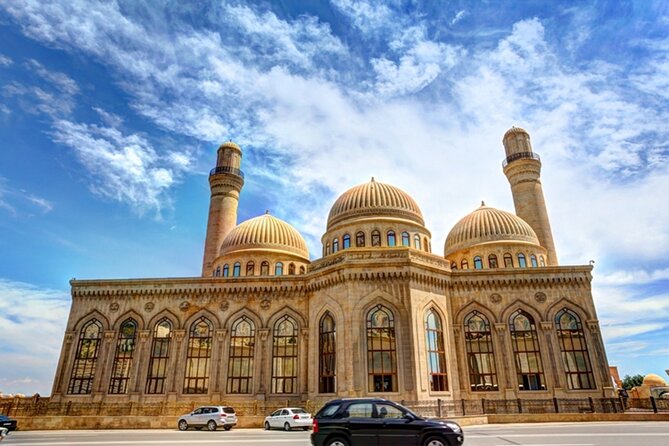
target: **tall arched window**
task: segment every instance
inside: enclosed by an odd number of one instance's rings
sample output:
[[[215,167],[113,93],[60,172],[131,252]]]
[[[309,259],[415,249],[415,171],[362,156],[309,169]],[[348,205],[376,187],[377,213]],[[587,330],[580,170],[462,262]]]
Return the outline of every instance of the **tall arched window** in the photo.
[[[168,319],[163,318],[155,325],[152,342],[146,387],[146,394],[161,394],[165,392],[165,385],[167,378],[168,363],[170,346],[172,334],[172,324]]]
[[[477,269],[482,269],[483,267],[482,258],[479,256],[475,256],[474,259],[474,268]]]
[[[201,317],[192,324],[190,329],[187,350],[186,365],[183,394],[204,394],[208,392],[209,376],[209,365],[212,349],[213,327],[210,321],[206,317]]]
[[[128,319],[121,324],[117,341],[116,350],[112,366],[112,370],[108,392],[110,394],[126,394],[127,388],[136,343],[137,329],[137,322],[133,319]]]
[[[455,262],[451,262],[451,269],[453,270],[457,270],[457,263]]]
[[[281,262],[277,262],[275,265],[275,276],[279,276],[283,275],[283,263]]]
[[[519,253],[517,256],[518,260],[518,264],[520,268],[525,268],[527,267],[526,258],[524,254],[523,253]]]
[[[233,266],[233,277],[238,277],[240,276],[241,264],[238,262],[236,262]]]
[[[396,246],[396,239],[395,232],[391,230],[387,232],[387,244],[389,247],[393,247]]]
[[[329,255],[330,253],[330,244],[331,243],[327,242],[326,247],[326,255]]]
[[[364,247],[365,245],[365,236],[364,232],[360,231],[356,233],[356,246],[359,247]]]
[[[339,248],[339,243],[338,238],[335,238],[332,243],[332,252],[334,253],[338,252]]]
[[[305,274],[306,272],[306,268],[304,266],[300,266],[299,271],[300,274]]]
[[[432,391],[448,391],[447,371],[443,328],[440,316],[434,309],[429,309],[425,318],[425,325],[427,345],[429,378]]]
[[[510,253],[505,253],[503,257],[504,261],[504,267],[507,268],[513,268],[513,259]]]
[[[539,341],[534,320],[531,315],[522,310],[517,310],[511,316],[509,321],[510,325],[511,337],[515,360],[519,390],[546,390],[540,351]]]
[[[489,268],[494,269],[498,268],[498,260],[496,255],[494,254],[492,254],[488,256]]]
[[[372,247],[377,247],[381,246],[381,242],[380,233],[378,230],[374,230],[371,234],[371,243]]]
[[[367,313],[367,351],[368,373],[368,391],[377,393],[390,392],[396,392],[398,387],[397,376],[396,340],[394,318],[392,311],[382,305],[377,305]]]
[[[428,241],[427,237],[424,237],[423,242],[424,240],[424,248],[426,252],[430,252],[431,251],[431,247],[429,242]]]
[[[296,269],[295,265],[294,263],[290,263],[289,266],[289,275],[295,275]]]
[[[477,311],[473,311],[465,317],[464,321],[465,341],[471,391],[498,391],[498,386],[494,352],[492,340],[492,335],[489,322],[486,316]]]
[[[214,276],[216,277],[220,277],[221,275],[221,267],[219,266],[217,266],[216,270],[215,268]]]
[[[228,277],[229,275],[229,265],[227,264],[225,264],[223,268],[223,277]]]
[[[462,259],[461,264],[461,269],[465,270],[468,269],[468,261],[466,259]]]
[[[281,318],[274,324],[273,337],[271,392],[277,394],[291,394],[297,392],[298,342],[298,331],[297,324],[290,316],[286,315]]]
[[[530,256],[530,262],[532,267],[538,267],[536,255],[532,254]]]
[[[596,387],[590,361],[585,337],[580,318],[573,312],[565,308],[556,314],[555,320],[559,342],[566,374],[569,389],[575,390],[584,389],[595,389]]]
[[[415,233],[414,238],[414,248],[420,250],[421,248],[421,240],[419,235]]]
[[[246,271],[245,275],[248,276],[253,276],[254,274],[255,265],[253,261],[248,261],[246,267]]]
[[[261,276],[265,276],[269,275],[269,262],[265,261],[264,260],[261,264],[260,271]]]
[[[539,258],[539,263],[541,267],[545,267],[546,266],[544,257],[541,255]]]
[[[96,319],[92,319],[82,327],[79,338],[70,380],[68,387],[68,394],[89,394],[91,393],[102,336],[102,324]]]
[[[233,323],[232,328],[229,348],[228,363],[227,393],[246,394],[252,392],[254,361],[255,335],[255,325],[252,320],[246,316],[242,316]]]
[[[345,234],[343,237],[343,249],[347,249],[350,248],[351,244],[351,238],[349,234]]]
[[[408,232],[405,231],[401,233],[402,239],[402,246],[410,247],[410,237]]]
[[[332,393],[336,392],[336,328],[333,316],[327,311],[320,320],[319,329],[319,393]]]

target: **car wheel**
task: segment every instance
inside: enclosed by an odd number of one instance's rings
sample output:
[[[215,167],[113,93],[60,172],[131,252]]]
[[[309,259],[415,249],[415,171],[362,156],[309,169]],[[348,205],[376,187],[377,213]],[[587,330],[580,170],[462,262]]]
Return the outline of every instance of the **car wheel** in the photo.
[[[284,430],[286,431],[290,431],[291,429],[291,427],[289,423],[287,421],[284,425]]]
[[[444,440],[440,438],[436,437],[434,437],[427,439],[423,444],[423,446],[448,446],[448,443]]]
[[[328,439],[325,444],[325,446],[348,446],[348,442],[345,439],[337,437],[336,438]]]
[[[225,427],[224,425],[224,430],[228,431],[233,427],[230,425],[226,425]]]
[[[216,422],[213,420],[209,420],[207,424],[207,429],[210,431],[215,431],[217,427]]]
[[[188,428],[188,423],[184,420],[180,420],[178,423],[178,429],[181,431],[186,431]]]
[[[270,426],[269,422],[266,421],[264,424],[264,429],[269,431],[270,430]]]

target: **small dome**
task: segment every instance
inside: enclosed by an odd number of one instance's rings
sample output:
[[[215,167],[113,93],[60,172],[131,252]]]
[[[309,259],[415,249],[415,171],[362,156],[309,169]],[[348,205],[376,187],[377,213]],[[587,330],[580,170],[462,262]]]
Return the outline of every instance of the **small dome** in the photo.
[[[503,139],[505,139],[509,136],[513,134],[520,134],[520,133],[529,135],[527,131],[525,129],[518,127],[513,126],[508,130],[506,131],[503,137]]]
[[[266,214],[250,219],[238,225],[226,236],[221,246],[220,255],[243,251],[271,251],[289,253],[303,258],[308,261],[309,253],[305,240],[295,228],[286,222],[267,213]]]
[[[663,378],[656,374],[650,373],[644,377],[643,382],[643,386],[654,387],[665,387],[668,385],[667,384]]]
[[[239,145],[230,140],[226,142],[225,142],[219,146],[219,150],[223,148],[231,148],[241,152],[241,149]]]
[[[423,226],[424,222],[421,211],[414,199],[397,187],[383,183],[377,182],[373,179],[369,182],[356,186],[343,193],[335,202],[330,211],[326,228],[330,230],[333,226],[346,220],[369,217],[390,217],[406,219]]]
[[[512,241],[540,245],[536,234],[529,224],[514,214],[486,206],[483,202],[480,207],[460,220],[450,231],[445,242],[445,256],[457,251],[476,245],[484,243],[503,241]]]

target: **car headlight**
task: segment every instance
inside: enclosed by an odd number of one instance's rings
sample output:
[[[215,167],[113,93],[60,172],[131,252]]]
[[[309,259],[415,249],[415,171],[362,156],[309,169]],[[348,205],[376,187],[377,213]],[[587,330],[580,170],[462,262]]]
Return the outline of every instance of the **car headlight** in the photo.
[[[456,433],[460,433],[462,432],[461,428],[457,423],[451,422],[444,422],[445,425],[449,427],[452,431]]]

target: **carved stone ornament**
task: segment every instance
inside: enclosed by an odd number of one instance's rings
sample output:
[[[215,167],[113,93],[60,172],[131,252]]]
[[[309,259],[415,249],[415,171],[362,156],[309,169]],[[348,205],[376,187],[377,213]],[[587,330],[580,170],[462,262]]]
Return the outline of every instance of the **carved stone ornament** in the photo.
[[[230,305],[228,301],[227,300],[223,300],[225,301],[221,302],[219,306],[220,310],[224,312],[228,310]]]
[[[144,310],[148,312],[152,312],[155,307],[155,303],[153,302],[147,302],[144,306]]]
[[[541,292],[537,292],[534,297],[535,299],[538,303],[542,303],[546,302],[547,298],[545,293]]]
[[[113,312],[117,312],[119,309],[119,304],[116,302],[114,302],[110,304],[110,311]]]
[[[271,304],[271,299],[268,297],[264,297],[261,299],[260,306],[263,310],[267,310],[270,308]]]
[[[180,310],[184,312],[188,311],[190,307],[190,303],[188,301],[184,301],[180,303],[179,308]]]
[[[72,342],[74,338],[74,334],[72,333],[66,333],[65,337],[65,341],[66,343],[70,343]]]
[[[541,321],[540,324],[540,328],[545,331],[549,331],[553,329],[553,323],[550,321]]]
[[[490,294],[490,298],[491,302],[496,304],[501,302],[502,298],[500,294],[495,293],[491,295]]]

